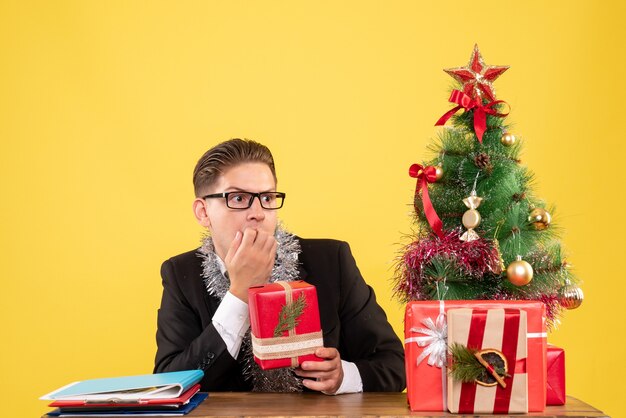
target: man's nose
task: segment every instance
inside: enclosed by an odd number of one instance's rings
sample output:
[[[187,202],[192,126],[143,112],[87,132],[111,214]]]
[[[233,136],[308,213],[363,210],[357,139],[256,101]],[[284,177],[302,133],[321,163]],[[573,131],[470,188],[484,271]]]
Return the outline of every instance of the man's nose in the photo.
[[[264,219],[265,215],[265,211],[261,205],[261,197],[257,195],[252,198],[252,203],[249,209],[249,213],[248,217],[251,219],[255,219],[260,220]]]

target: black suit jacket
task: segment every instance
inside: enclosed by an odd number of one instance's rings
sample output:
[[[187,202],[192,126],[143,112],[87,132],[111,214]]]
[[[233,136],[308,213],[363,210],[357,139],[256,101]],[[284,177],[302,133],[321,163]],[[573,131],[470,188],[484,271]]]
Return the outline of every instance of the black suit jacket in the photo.
[[[301,273],[300,278],[315,286],[317,290],[324,345],[337,348],[342,359],[356,364],[362,379],[364,391],[402,391],[405,387],[404,351],[400,341],[387,320],[385,313],[376,301],[373,289],[366,284],[360,273],[347,243],[335,240],[315,239],[300,239],[302,251],[300,255]],[[206,372],[201,384],[204,391],[249,391],[252,383],[243,379],[240,363],[230,355],[222,339],[212,324],[212,317],[221,301],[207,293],[203,280],[200,254],[196,250],[176,256],[164,262],[161,271],[164,287],[161,305],[158,313],[157,350],[154,372],[161,372],[200,368]]]

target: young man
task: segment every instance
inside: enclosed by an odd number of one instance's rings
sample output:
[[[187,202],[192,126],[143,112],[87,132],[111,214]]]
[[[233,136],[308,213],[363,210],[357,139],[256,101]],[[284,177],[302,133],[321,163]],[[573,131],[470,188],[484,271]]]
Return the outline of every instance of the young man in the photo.
[[[205,153],[197,163],[193,179],[196,197],[193,208],[197,221],[210,232],[200,248],[169,259],[162,265],[163,291],[161,307],[158,313],[157,350],[154,372],[161,372],[200,368],[206,372],[201,386],[204,391],[300,391],[304,388],[329,394],[369,391],[402,391],[405,387],[404,354],[403,347],[376,301],[374,291],[365,283],[345,242],[321,239],[302,239],[287,232],[277,223],[277,210],[282,206],[285,195],[277,191],[274,161],[268,148],[254,141],[234,139],[217,145]],[[247,305],[248,288],[277,280],[305,280],[317,288],[324,344],[315,354],[325,360],[304,362],[296,369],[261,370],[252,358]]]

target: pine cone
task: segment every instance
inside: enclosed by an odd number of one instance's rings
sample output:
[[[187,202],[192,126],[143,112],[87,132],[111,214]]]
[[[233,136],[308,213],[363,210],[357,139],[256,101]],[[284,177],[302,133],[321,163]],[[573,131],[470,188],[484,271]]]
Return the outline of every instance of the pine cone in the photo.
[[[491,164],[489,155],[485,153],[480,153],[475,156],[474,160],[474,164],[479,168],[482,170],[490,170],[493,168]]]
[[[519,202],[526,198],[526,193],[524,192],[520,192],[522,193],[516,193],[512,195],[512,199],[516,202]]]

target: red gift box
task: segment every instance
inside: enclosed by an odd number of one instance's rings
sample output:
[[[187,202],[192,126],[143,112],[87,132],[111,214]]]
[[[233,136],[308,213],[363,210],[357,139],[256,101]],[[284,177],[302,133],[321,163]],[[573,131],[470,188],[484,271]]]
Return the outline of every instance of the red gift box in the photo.
[[[448,347],[458,344],[473,350],[489,350],[494,355],[493,349],[505,360],[506,376],[499,376],[502,382],[464,382],[454,379],[452,374],[448,374],[448,384],[447,401],[449,411],[453,413],[498,413],[503,414],[528,412],[528,389],[526,369],[527,349],[527,329],[526,312],[519,309],[450,309],[447,314],[448,338]]]
[[[317,348],[323,347],[323,340],[320,323],[317,295],[315,287],[303,281],[297,281],[287,282],[279,281],[270,284],[249,288],[249,306],[252,342],[254,359],[263,370],[287,367],[297,367],[304,361],[312,360],[317,361],[323,360],[313,354]]]
[[[547,350],[547,388],[546,405],[563,405],[566,403],[565,376],[565,354],[563,349],[556,347],[552,345],[548,345]]]
[[[446,351],[447,324],[445,314],[449,309],[460,308],[512,308],[523,309],[527,314],[528,349],[527,370],[529,392],[528,397],[529,411],[534,412],[544,411],[546,403],[546,353],[547,341],[545,307],[540,301],[468,301],[450,300],[448,301],[418,301],[407,303],[405,315],[405,362],[407,382],[407,396],[410,408],[414,411],[447,411],[447,384],[445,363]]]

